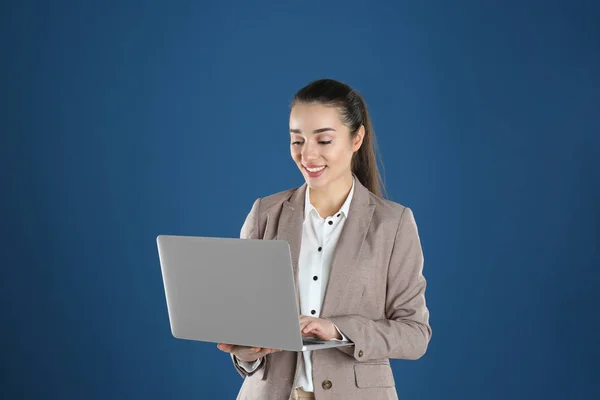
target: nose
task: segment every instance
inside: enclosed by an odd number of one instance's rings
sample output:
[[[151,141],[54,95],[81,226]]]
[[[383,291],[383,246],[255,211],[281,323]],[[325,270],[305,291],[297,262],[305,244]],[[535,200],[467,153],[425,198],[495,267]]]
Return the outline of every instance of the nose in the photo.
[[[302,159],[308,161],[316,159],[318,157],[317,146],[314,145],[309,142],[311,141],[307,141],[302,147],[301,153]]]

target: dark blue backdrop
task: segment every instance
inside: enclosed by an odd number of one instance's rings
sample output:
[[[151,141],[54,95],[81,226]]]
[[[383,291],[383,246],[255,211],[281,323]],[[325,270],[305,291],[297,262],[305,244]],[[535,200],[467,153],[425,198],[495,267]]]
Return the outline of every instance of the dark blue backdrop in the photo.
[[[1,3],[1,219],[1,399],[143,399],[234,398],[242,381],[226,356],[212,344],[175,340],[170,333],[155,239],[159,233],[236,237],[254,199],[303,183],[288,154],[288,101],[296,90],[315,78],[331,77],[346,81],[362,92],[369,103],[381,147],[390,198],[414,209],[423,242],[433,338],[427,355],[418,361],[391,361],[401,399],[600,399],[599,344],[600,142],[600,35],[598,2],[439,2],[350,3],[310,2],[259,4],[255,2],[145,2],[14,1]]]

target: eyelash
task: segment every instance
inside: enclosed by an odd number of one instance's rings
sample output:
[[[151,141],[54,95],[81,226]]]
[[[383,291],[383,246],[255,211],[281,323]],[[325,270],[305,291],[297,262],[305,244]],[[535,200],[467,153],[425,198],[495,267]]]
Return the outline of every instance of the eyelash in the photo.
[[[325,145],[331,144],[332,141],[330,140],[328,141],[320,141],[317,143],[324,145]],[[298,141],[297,141],[293,142],[292,141],[292,145],[297,145],[302,143]]]

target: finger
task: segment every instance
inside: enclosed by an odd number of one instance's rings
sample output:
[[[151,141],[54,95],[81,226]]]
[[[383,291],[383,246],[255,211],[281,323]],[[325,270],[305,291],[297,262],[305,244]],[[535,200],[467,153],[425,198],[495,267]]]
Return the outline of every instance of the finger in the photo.
[[[254,351],[247,354],[248,357],[251,358],[251,361],[254,361],[271,353],[272,352],[271,349],[262,348],[261,347],[259,351]]]
[[[317,327],[315,323],[313,322],[311,322],[306,325],[302,331],[305,335],[306,334],[313,332],[316,328]]]
[[[263,349],[260,347],[256,347],[244,346],[244,348],[245,352],[252,353],[257,353],[261,351]]]
[[[262,357],[264,357],[270,353],[266,351],[261,351],[261,352],[254,354],[253,357],[256,360]]]
[[[283,350],[271,349],[264,348],[259,352],[251,352],[249,348],[245,352],[237,354],[236,355],[240,360],[244,361],[253,362],[264,356],[277,352],[281,351]]]
[[[220,343],[217,346],[219,350],[230,353],[233,349],[235,346],[230,344]]]
[[[260,349],[255,347],[239,346],[232,353],[239,358],[243,360],[245,360],[250,357],[251,358],[258,358],[258,354],[260,350]]]
[[[318,328],[319,326],[318,322],[312,321],[305,326],[304,330],[305,332],[309,332],[314,330]]]
[[[262,348],[261,347],[251,346],[238,346],[239,348],[244,350],[248,352],[258,352],[262,350]]]
[[[324,329],[322,325],[318,323],[315,323],[308,327],[306,331],[307,336],[308,335],[313,335],[323,339],[324,337]]]
[[[263,352],[266,354],[270,354],[278,352],[279,352],[283,351],[279,349],[267,348],[268,349],[263,349]]]
[[[305,329],[308,326],[313,323],[314,323],[314,320],[307,320],[305,321],[300,324],[301,328],[301,330]]]
[[[315,317],[310,316],[306,316],[302,315],[300,317],[300,322],[309,322],[315,319]]]

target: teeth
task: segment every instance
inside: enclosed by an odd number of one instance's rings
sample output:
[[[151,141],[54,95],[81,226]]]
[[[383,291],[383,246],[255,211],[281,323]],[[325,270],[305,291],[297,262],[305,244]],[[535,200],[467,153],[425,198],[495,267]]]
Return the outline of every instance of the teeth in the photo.
[[[306,169],[310,172],[314,172],[312,173],[318,172],[324,169],[326,167],[324,166],[317,168],[310,168],[306,167]]]

